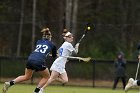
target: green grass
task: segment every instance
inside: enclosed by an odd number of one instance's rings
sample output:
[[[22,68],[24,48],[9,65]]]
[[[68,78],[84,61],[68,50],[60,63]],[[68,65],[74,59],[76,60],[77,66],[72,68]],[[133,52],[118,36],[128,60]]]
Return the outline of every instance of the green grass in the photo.
[[[112,90],[111,88],[93,88],[89,87],[91,88],[87,87],[75,87],[61,86],[48,86],[44,91],[44,93],[126,93],[121,89]],[[35,85],[21,84],[17,84],[17,85],[10,87],[10,88],[7,93],[33,93],[34,88],[36,87]],[[138,89],[133,89],[128,92],[129,93],[137,93],[139,92]],[[0,84],[0,90],[2,90],[3,84]]]

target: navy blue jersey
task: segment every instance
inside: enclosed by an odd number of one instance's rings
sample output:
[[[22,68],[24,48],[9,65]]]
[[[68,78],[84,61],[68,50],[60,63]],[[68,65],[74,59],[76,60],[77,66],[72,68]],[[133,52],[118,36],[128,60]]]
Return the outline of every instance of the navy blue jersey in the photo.
[[[28,59],[29,60],[33,60],[37,62],[45,62],[46,57],[52,50],[53,57],[57,56],[56,55],[56,48],[54,44],[50,41],[46,39],[41,39],[43,40],[39,40],[37,41],[35,50],[31,53]]]

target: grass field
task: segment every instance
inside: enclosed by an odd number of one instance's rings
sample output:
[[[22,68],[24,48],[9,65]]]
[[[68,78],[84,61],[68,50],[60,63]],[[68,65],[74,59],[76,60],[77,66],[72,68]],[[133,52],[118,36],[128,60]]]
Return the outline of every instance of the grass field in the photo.
[[[50,86],[46,88],[44,92],[45,93],[126,93],[121,89],[112,90],[111,88],[98,88],[84,87],[75,87],[61,86]],[[23,84],[18,84],[14,86],[13,86],[9,89],[7,93],[33,93],[34,88],[37,86],[33,85]],[[138,89],[133,89],[128,92],[129,93],[137,93],[139,92]],[[2,90],[3,84],[0,84],[0,90]]]

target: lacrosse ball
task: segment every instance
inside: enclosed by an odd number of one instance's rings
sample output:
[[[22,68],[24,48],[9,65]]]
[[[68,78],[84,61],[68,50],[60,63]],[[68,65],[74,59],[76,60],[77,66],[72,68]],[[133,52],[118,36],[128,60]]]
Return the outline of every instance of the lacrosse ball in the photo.
[[[90,30],[90,27],[86,28],[89,30]]]

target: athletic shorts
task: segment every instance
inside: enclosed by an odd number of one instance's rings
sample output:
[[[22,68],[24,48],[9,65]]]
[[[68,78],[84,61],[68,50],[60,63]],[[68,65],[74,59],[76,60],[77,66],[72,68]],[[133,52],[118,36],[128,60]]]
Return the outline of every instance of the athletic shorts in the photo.
[[[53,63],[50,69],[51,71],[55,71],[61,74],[66,72],[65,68],[63,68],[63,67],[59,65],[54,63],[54,65]]]
[[[28,60],[26,64],[26,68],[29,69],[35,70],[37,72],[38,71],[42,71],[46,69],[47,67],[44,62],[35,61],[31,60]]]

